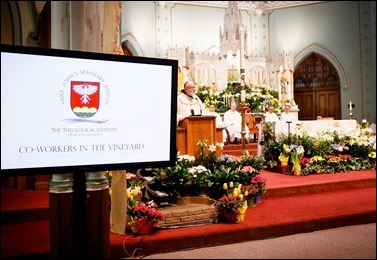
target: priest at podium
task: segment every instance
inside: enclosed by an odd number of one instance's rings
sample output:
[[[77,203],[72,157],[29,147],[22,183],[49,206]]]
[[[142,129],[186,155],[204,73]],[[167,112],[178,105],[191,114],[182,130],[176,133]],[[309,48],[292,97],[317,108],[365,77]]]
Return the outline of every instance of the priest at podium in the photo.
[[[194,115],[202,115],[204,112],[204,107],[202,102],[198,96],[196,94],[196,87],[194,82],[190,81],[186,81],[184,84],[184,90],[183,88],[177,98],[177,125],[178,125],[180,121],[189,116]]]

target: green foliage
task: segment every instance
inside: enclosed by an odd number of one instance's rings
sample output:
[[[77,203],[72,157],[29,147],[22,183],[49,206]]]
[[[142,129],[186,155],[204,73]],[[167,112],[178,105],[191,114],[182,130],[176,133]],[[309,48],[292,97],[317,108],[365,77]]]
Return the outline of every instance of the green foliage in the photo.
[[[279,155],[284,153],[284,145],[290,147],[288,156],[292,157],[292,147],[297,147],[301,144],[304,149],[304,157],[295,159],[300,161],[303,175],[318,173],[333,173],[338,172],[363,170],[376,168],[376,163],[375,159],[376,153],[376,141],[375,136],[371,136],[368,132],[357,127],[352,133],[345,133],[338,131],[323,129],[318,132],[314,135],[306,132],[297,132],[291,135],[289,139],[287,135],[282,134],[278,137],[278,141],[272,140],[264,147],[264,152],[266,163],[271,166],[275,166],[279,164]]]
[[[204,103],[208,107],[210,103],[216,105],[216,112],[222,113],[226,112],[229,108],[230,102],[233,100],[240,104],[241,87],[239,82],[228,82],[227,87],[220,91],[213,85],[207,86],[198,85],[197,95]],[[274,90],[270,90],[269,87],[262,85],[255,86],[253,85],[246,85],[245,88],[246,95],[245,99],[245,103],[248,105],[251,112],[265,112],[265,108],[269,105],[274,106],[276,112],[281,111],[282,105],[278,98],[279,98],[278,92]]]

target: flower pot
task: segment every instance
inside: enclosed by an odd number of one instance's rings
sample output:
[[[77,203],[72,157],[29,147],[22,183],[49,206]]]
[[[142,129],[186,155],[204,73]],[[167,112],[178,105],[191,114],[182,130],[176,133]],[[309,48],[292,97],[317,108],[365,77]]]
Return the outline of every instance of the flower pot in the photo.
[[[220,216],[223,221],[229,223],[235,223],[237,220],[237,213],[235,212],[225,212],[221,213],[221,216]]]
[[[154,223],[150,221],[138,220],[137,219],[138,227],[138,232],[139,234],[144,235],[151,233],[151,232],[153,228]]]
[[[289,167],[288,164],[286,165],[282,165],[281,168],[282,174],[287,174],[285,173],[289,171]]]
[[[301,175],[301,165],[294,165],[293,168],[293,172],[295,176],[297,176]]]
[[[131,221],[133,222],[128,222],[127,225],[128,226],[130,231],[134,234],[138,234],[139,232],[139,227],[137,222],[135,221]]]
[[[255,204],[261,204],[262,202],[262,198],[261,194],[258,194],[256,195],[254,200]]]

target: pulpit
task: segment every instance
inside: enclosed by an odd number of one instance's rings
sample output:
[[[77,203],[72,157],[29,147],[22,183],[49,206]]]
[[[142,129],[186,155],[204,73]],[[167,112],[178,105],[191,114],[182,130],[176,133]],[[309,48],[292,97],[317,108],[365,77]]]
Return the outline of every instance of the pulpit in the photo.
[[[187,117],[181,121],[177,129],[177,148],[180,154],[186,154],[195,156],[197,153],[197,145],[198,141],[208,141],[209,144],[213,144],[216,142],[222,142],[222,132],[223,128],[216,128],[216,117],[211,115],[203,115],[199,116],[191,116]]]

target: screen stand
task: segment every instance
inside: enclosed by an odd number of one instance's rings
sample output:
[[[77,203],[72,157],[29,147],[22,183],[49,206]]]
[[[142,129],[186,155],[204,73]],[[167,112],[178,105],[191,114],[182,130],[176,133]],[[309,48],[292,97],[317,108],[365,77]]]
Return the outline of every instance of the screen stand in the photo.
[[[87,206],[86,183],[86,176],[85,172],[75,172],[73,175],[73,211],[72,215],[73,229],[72,231],[73,247],[75,259],[87,259],[87,212]]]

